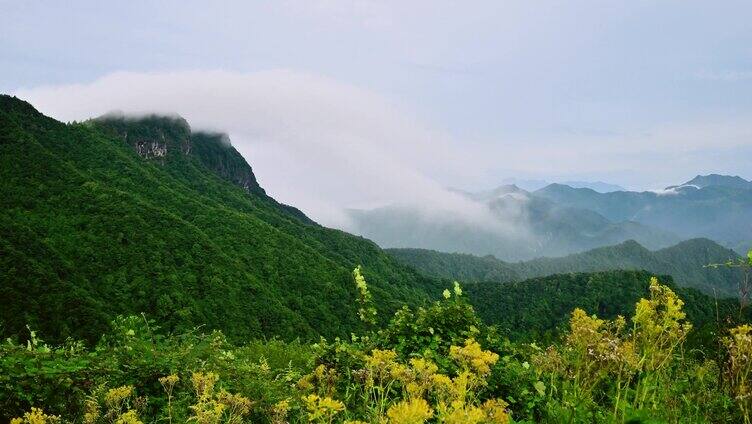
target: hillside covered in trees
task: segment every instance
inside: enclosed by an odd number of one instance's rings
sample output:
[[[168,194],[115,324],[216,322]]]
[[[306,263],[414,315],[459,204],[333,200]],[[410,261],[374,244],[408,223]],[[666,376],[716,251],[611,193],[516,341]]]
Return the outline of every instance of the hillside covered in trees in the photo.
[[[386,249],[392,256],[429,276],[472,282],[483,281],[516,281],[559,273],[604,271],[617,269],[628,270],[644,270],[661,275],[671,275],[678,286],[696,288],[711,296],[732,297],[739,295],[738,286],[742,278],[740,270],[727,268],[708,268],[709,264],[723,263],[740,258],[738,254],[707,239],[691,239],[667,248],[651,251],[634,241],[629,241],[616,245],[593,249],[582,253],[556,258],[542,258],[519,262],[505,262],[490,256],[481,257],[457,253],[446,253],[422,249]]]
[[[434,283],[408,269],[368,240],[317,225],[294,208],[280,204],[264,194],[248,164],[223,135],[192,131],[183,119],[150,116],[137,119],[110,116],[82,123],[65,124],[44,116],[27,103],[11,96],[0,96],[0,252],[0,331],[3,337],[22,333],[27,324],[56,341],[71,337],[97,341],[115,315],[145,313],[169,330],[185,330],[198,326],[221,329],[231,338],[273,336],[314,338],[320,335],[346,335],[360,325],[355,316],[350,271],[359,264],[372,283],[373,298],[387,310],[427,300],[426,288]]]
[[[501,283],[483,282],[466,285],[465,290],[469,299],[484,322],[495,325],[513,340],[555,340],[565,327],[569,312],[578,307],[590,314],[609,319],[629,315],[635,303],[641,298],[649,296],[650,279],[654,275],[645,271],[603,271],[605,272],[559,274],[533,278],[522,281]],[[740,312],[739,301],[731,298],[716,299],[695,289],[675,286],[670,276],[663,276],[659,279],[674,290],[685,302],[684,308],[688,319],[695,327],[694,337],[705,339],[695,341],[697,346],[713,339],[712,335],[729,322],[748,321],[752,316],[748,308]]]

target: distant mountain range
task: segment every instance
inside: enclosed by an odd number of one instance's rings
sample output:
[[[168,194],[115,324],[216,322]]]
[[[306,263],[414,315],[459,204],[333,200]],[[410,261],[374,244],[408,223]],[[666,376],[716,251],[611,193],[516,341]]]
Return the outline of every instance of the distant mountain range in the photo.
[[[626,191],[623,187],[618,185],[599,181],[563,181],[559,183],[576,188],[588,188],[598,192],[604,193],[616,191]],[[506,178],[501,182],[506,185],[515,185],[527,191],[534,191],[551,184],[550,182],[543,180],[512,178]]]
[[[667,187],[667,189],[675,189],[681,187],[693,187],[698,189],[713,186],[723,186],[746,190],[752,189],[752,182],[746,180],[738,176],[728,176],[716,174],[710,174],[703,176],[698,175],[698,176],[680,186],[675,186]]]
[[[736,249],[741,253],[752,245],[752,183],[737,176],[709,175],[698,176],[683,184],[668,187],[661,192],[624,192],[600,193],[587,189],[578,189],[559,184],[553,184],[535,192],[535,196],[547,199],[561,206],[591,210],[614,222],[631,221],[677,234],[682,238],[707,237],[725,245]]]
[[[704,266],[713,263],[721,263],[740,257],[735,252],[707,239],[691,239],[667,248],[652,251],[631,240],[618,245],[598,248],[581,253],[557,258],[542,258],[521,262],[505,262],[490,256],[480,257],[466,254],[446,253],[422,249],[387,249],[388,253],[400,261],[429,276],[471,282],[509,282],[561,273],[606,271],[615,269],[628,270],[645,270],[657,275],[671,275],[677,285],[695,288],[708,294],[720,297],[738,296],[737,286],[742,276],[738,270],[723,268],[708,268]]]
[[[385,247],[410,247],[482,255],[492,255],[505,260],[525,260],[546,256],[560,256],[633,240],[650,249],[659,249],[690,238],[709,238],[742,253],[752,246],[752,183],[740,177],[709,175],[698,176],[683,184],[668,187],[660,192],[613,191],[604,193],[588,188],[577,188],[563,184],[550,184],[532,193],[515,185],[503,185],[493,190],[478,192],[452,191],[484,209],[496,218],[498,224],[518,231],[499,232],[489,228],[486,222],[464,220],[452,212],[425,214],[416,206],[395,205],[369,210],[350,210],[356,231]]]

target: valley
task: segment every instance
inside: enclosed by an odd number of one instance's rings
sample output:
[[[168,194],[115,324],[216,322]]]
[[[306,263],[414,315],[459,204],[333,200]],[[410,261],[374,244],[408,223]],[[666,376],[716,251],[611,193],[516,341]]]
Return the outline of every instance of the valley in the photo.
[[[695,234],[746,237],[748,183],[744,180],[710,175],[667,190],[675,194],[602,193],[552,184],[532,193],[511,185],[478,194],[454,190],[455,195],[488,209],[492,217],[534,230],[530,233],[491,233],[445,214],[426,216],[417,211],[392,207],[368,211],[349,211],[383,243],[411,247],[384,249],[369,239],[321,226],[298,209],[270,197],[225,133],[195,130],[180,116],[110,114],[83,122],[61,123],[38,112],[31,104],[9,95],[0,97],[0,283],[0,330],[7,342],[0,347],[0,418],[17,423],[99,422],[127,423],[160,422],[355,422],[344,417],[362,417],[374,422],[554,422],[569,413],[575,423],[604,406],[597,403],[572,409],[566,405],[583,395],[568,384],[571,369],[594,366],[593,384],[607,385],[612,362],[590,362],[593,348],[605,355],[616,345],[616,363],[627,364],[625,386],[605,390],[610,420],[625,421],[637,410],[658,414],[690,414],[702,422],[728,414],[745,415],[731,397],[737,388],[715,388],[711,395],[726,402],[701,412],[684,405],[666,407],[666,397],[679,390],[694,403],[705,395],[692,387],[706,381],[705,365],[728,354],[734,359],[746,341],[718,343],[718,334],[747,334],[751,320],[746,291],[751,260],[707,238],[682,239]],[[492,252],[519,260],[415,248],[429,245],[457,252]],[[654,369],[638,361],[638,355],[667,364]],[[642,405],[642,395],[654,396],[658,410]],[[682,219],[709,225],[667,225]],[[682,388],[672,385],[676,377],[692,383]],[[678,347],[692,353],[676,356]]]

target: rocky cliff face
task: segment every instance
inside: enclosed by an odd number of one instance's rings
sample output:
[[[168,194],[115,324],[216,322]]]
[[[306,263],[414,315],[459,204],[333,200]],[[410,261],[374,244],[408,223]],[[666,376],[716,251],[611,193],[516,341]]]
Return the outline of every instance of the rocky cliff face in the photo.
[[[191,133],[190,126],[183,118],[151,115],[135,118],[117,114],[109,114],[94,120],[95,124],[124,140],[124,142],[133,147],[137,154],[147,159],[156,159],[162,162],[170,154],[175,153],[185,155],[191,153]]]
[[[222,178],[244,189],[246,192],[264,194],[264,190],[260,187],[250,166],[231,144],[228,135],[220,133],[194,132],[184,118],[152,115],[140,117],[128,117],[121,115],[111,114],[95,119],[95,124],[121,139],[133,148],[138,156],[164,164],[168,157],[185,157],[194,158]]]
[[[242,155],[233,147],[227,134],[201,131],[192,131],[188,123],[183,118],[152,115],[140,117],[126,117],[122,115],[109,114],[93,120],[93,124],[108,133],[120,138],[127,144],[132,147],[137,154],[145,159],[164,165],[171,161],[179,161],[184,160],[195,161],[221,178],[234,184],[250,194],[258,195],[266,201],[274,204],[287,214],[306,224],[317,225],[301,211],[291,206],[280,203],[268,196],[263,188],[259,185],[251,167]]]
[[[166,143],[161,143],[157,141],[142,140],[134,142],[134,146],[136,150],[139,155],[145,158],[158,158],[165,157],[167,153],[167,148]]]
[[[194,132],[191,136],[192,155],[196,157],[202,164],[213,171],[222,178],[242,188],[249,193],[253,192],[261,194],[265,193],[258,183],[251,167],[240,154],[231,144],[228,136],[222,133]]]

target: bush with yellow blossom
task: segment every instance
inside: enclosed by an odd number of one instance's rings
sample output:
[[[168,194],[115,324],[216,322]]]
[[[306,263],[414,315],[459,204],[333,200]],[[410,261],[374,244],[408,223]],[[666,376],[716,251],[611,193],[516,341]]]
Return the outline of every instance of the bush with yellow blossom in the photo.
[[[271,423],[280,424],[303,422],[365,424],[474,423],[478,424],[524,422],[619,423],[635,421],[682,422],[749,422],[752,409],[752,326],[745,324],[729,330],[718,355],[685,350],[685,341],[692,330],[677,292],[652,278],[646,297],[637,302],[633,316],[604,319],[586,312],[586,307],[574,309],[560,340],[547,347],[507,340],[479,320],[458,282],[445,290],[438,301],[417,309],[401,308],[386,326],[343,339],[323,340],[310,344],[272,340],[233,345],[218,331],[167,336],[160,334],[156,325],[142,316],[117,319],[112,332],[91,352],[74,343],[51,348],[34,336],[34,341],[24,345],[9,342],[1,347],[0,364],[27,387],[30,380],[26,375],[46,375],[42,382],[56,382],[53,388],[66,396],[32,390],[30,397],[16,397],[13,415],[2,417],[14,424],[78,423],[91,424],[136,424],[154,422],[211,424]],[[359,317],[371,325],[377,315],[361,268],[352,272],[359,297]],[[14,380],[0,375],[0,381],[6,386]]]
[[[730,334],[724,339],[724,343],[728,349],[729,354],[728,356],[727,373],[730,386],[737,404],[738,404],[743,416],[745,424],[752,423],[752,326],[745,324],[730,330]]]
[[[533,361],[543,381],[549,382],[549,413],[579,421],[594,414],[608,417],[612,420],[619,421],[636,412],[669,416],[667,407],[682,389],[676,382],[696,378],[690,373],[703,369],[684,358],[682,350],[683,343],[692,327],[682,309],[683,303],[669,287],[660,284],[656,278],[652,278],[649,287],[651,297],[638,301],[630,329],[622,316],[610,321],[597,318],[577,308],[571,315],[569,331],[562,347],[552,347],[534,357]],[[686,392],[682,397],[690,399]]]
[[[10,420],[10,424],[53,424],[58,423],[61,421],[59,416],[48,415],[44,413],[42,409],[34,407],[32,407],[30,411],[26,413],[21,417],[14,418]]]

